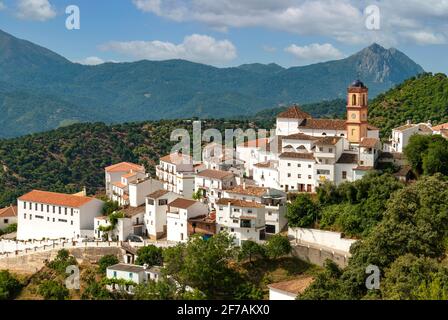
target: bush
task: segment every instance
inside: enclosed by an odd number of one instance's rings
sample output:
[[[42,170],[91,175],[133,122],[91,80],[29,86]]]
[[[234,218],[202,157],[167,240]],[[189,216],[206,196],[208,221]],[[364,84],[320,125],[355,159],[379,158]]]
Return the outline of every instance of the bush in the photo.
[[[8,271],[0,271],[0,300],[9,300],[14,298],[20,291],[22,287],[21,283]]]
[[[67,267],[73,265],[77,265],[77,262],[75,258],[69,254],[68,250],[64,249],[60,249],[62,250],[59,250],[57,256],[53,261],[49,262],[47,266],[52,269],[56,271],[60,274],[65,274]]]
[[[265,245],[266,253],[269,258],[274,259],[287,255],[291,253],[292,249],[290,242],[288,238],[278,234],[273,236],[269,238]]]
[[[102,257],[101,257],[98,263],[99,267],[99,272],[102,273],[106,273],[106,269],[110,266],[114,265],[119,263],[119,262],[118,258],[114,255],[106,255]]]
[[[69,292],[67,288],[58,282],[53,280],[46,280],[41,283],[39,287],[38,292],[45,300],[64,300],[68,298],[69,296]]]
[[[264,247],[253,241],[248,240],[243,242],[241,248],[239,252],[238,259],[241,261],[247,259],[248,259],[251,263],[253,258],[260,258],[265,257],[265,252]]]
[[[162,265],[163,261],[163,250],[160,248],[153,245],[149,245],[138,249],[137,254],[136,264],[138,265],[142,265],[146,264],[149,266],[158,266]]]

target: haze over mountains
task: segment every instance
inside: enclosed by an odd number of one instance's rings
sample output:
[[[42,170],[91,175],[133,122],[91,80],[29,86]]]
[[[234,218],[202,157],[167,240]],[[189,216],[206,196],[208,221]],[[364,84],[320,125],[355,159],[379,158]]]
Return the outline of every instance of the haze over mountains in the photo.
[[[86,66],[74,63],[51,51],[27,41],[18,39],[0,30],[0,137],[11,137],[50,129],[76,122],[92,121],[117,122],[196,117],[205,118],[215,118],[254,114],[261,110],[294,103],[304,104],[345,97],[347,85],[359,76],[369,87],[371,98],[417,74],[424,72],[423,68],[395,48],[388,50],[375,44],[345,59],[300,67],[284,68],[275,64],[249,64],[231,68],[221,68],[180,60],[158,61],[142,61],[130,63],[108,63],[96,66]]]

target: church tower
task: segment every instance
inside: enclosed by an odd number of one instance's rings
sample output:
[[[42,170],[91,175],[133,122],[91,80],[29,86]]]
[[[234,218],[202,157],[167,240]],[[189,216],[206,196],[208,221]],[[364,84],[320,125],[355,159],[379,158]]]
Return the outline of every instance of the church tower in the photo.
[[[346,126],[347,130],[348,140],[351,143],[355,144],[359,144],[363,138],[367,137],[368,133],[368,88],[360,80],[356,80],[358,81],[353,82],[348,89],[347,118]]]

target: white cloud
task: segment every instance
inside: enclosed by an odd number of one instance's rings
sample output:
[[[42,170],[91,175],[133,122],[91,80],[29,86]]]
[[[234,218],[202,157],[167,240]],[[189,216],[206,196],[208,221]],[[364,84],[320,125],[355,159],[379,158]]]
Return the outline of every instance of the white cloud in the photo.
[[[79,63],[85,65],[97,65],[105,63],[105,61],[104,60],[100,58],[95,56],[91,56],[81,60],[74,62]]]
[[[304,62],[318,62],[331,60],[340,59],[344,57],[343,53],[336,48],[330,44],[319,44],[315,43],[308,45],[304,46],[300,46],[293,44],[286,48],[285,47],[285,51],[293,55]]]
[[[440,43],[448,34],[446,23],[448,16],[448,0],[407,0],[405,3],[401,0],[262,0],[157,0],[132,0],[136,7],[140,10],[179,22],[188,21],[202,22],[215,30],[225,31],[229,28],[260,27],[304,35],[319,36],[326,36],[343,43],[352,44],[367,44],[375,41],[387,45],[392,45],[405,41],[412,41],[412,37],[401,37],[401,34],[414,34],[418,39],[426,37],[417,33],[423,30],[429,34],[435,35],[435,39],[418,40],[419,44],[431,43],[436,44]],[[381,15],[381,29],[376,31],[367,30],[365,23],[367,17],[364,14],[365,8],[375,3],[380,9]]]
[[[48,0],[18,0],[17,9],[18,9],[17,16],[22,19],[29,20],[41,21],[45,21],[55,17],[56,16],[56,12],[54,8]]]
[[[194,34],[184,38],[183,42],[179,44],[175,44],[170,42],[154,41],[111,42],[100,46],[100,49],[107,51],[112,51],[138,59],[160,60],[177,59],[183,59],[201,63],[218,64],[224,63],[232,60],[237,57],[237,51],[234,45],[229,40],[217,40],[212,37],[204,35]]]
[[[442,44],[446,43],[446,38],[444,35],[431,32],[427,31],[418,31],[414,32],[405,32],[401,33],[402,35],[411,41],[416,43],[420,45],[431,45]]]

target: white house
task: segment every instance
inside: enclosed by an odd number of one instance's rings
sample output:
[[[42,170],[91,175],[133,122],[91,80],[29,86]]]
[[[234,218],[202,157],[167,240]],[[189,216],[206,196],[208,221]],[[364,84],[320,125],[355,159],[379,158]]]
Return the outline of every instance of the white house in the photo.
[[[140,266],[136,265],[119,263],[115,265],[107,267],[106,274],[107,278],[111,280],[122,280],[125,284],[120,286],[119,281],[107,286],[108,290],[113,291],[125,291],[130,294],[133,294],[136,285],[147,283],[149,281],[159,281],[161,274],[160,267],[155,267],[149,268],[146,266]]]
[[[168,204],[178,198],[178,195],[172,192],[165,190],[159,190],[147,196],[146,201],[146,206],[145,221],[147,233],[147,236],[153,239],[158,239],[162,237],[167,234],[167,218]]]
[[[255,164],[253,167],[253,179],[258,186],[264,187],[268,186],[276,189],[280,189],[279,177],[279,173],[278,169],[279,161],[272,160],[267,162]]]
[[[225,198],[254,202],[261,204],[265,206],[265,212],[266,234],[276,234],[282,231],[285,227],[287,223],[286,214],[287,209],[286,207],[287,197],[286,193],[277,189],[253,186],[243,184],[232,189],[224,192]]]
[[[236,185],[236,181],[235,177],[233,173],[227,171],[211,170],[205,170],[198,173],[195,178],[195,192],[202,191],[203,202],[208,204],[212,210],[215,206],[216,201],[222,197],[222,191],[232,188]]]
[[[112,198],[113,190],[113,184],[119,182],[117,183],[122,183],[122,177],[129,174],[135,174],[146,176],[145,168],[139,165],[127,162],[123,162],[106,167],[105,171],[106,193],[109,198]]]
[[[409,120],[406,125],[396,128],[392,130],[392,136],[387,146],[391,149],[384,151],[403,153],[405,148],[408,144],[410,139],[414,134],[425,135],[433,135],[433,130],[430,123],[413,124]]]
[[[161,158],[160,163],[156,168],[156,176],[163,184],[163,189],[176,193],[181,196],[187,198],[192,198],[194,190],[194,182],[196,173],[203,170],[206,167],[200,163],[195,164],[190,156],[184,155],[180,153],[174,153]]]
[[[11,204],[11,206],[4,208],[0,209],[0,230],[3,230],[13,224],[17,224],[18,219],[17,214],[18,211],[17,206],[12,206]]]
[[[18,199],[18,223],[17,240],[28,240],[33,239],[40,240],[44,238],[51,239],[58,239],[62,238],[71,239],[77,239],[86,236],[93,236],[94,224],[94,218],[101,215],[102,208],[104,203],[102,201],[95,198],[64,194],[34,190],[22,196]]]
[[[297,296],[305,291],[314,281],[313,277],[304,276],[293,280],[276,283],[268,285],[269,291],[269,300],[278,300],[285,301],[296,300]]]
[[[217,232],[227,232],[235,238],[236,245],[241,245],[243,241],[250,240],[261,243],[265,238],[265,221],[266,209],[264,205],[254,202],[226,198],[222,198],[217,203],[217,221]]]
[[[208,215],[208,206],[200,202],[187,199],[178,198],[168,204],[167,215],[167,240],[177,242],[184,242],[188,241],[188,221],[189,219]]]
[[[286,192],[314,192],[315,188],[315,171],[316,161],[313,153],[295,152],[285,152],[280,155],[279,160],[279,165],[278,169],[279,173],[279,180],[280,188]]]

